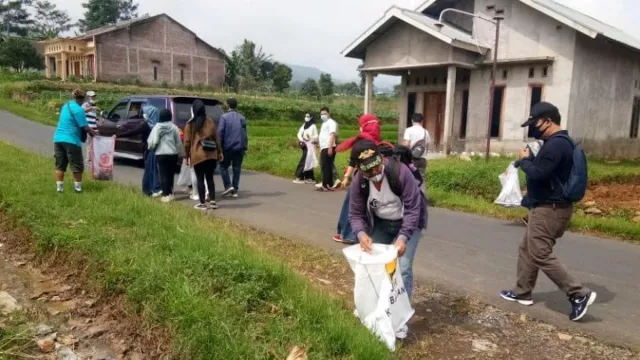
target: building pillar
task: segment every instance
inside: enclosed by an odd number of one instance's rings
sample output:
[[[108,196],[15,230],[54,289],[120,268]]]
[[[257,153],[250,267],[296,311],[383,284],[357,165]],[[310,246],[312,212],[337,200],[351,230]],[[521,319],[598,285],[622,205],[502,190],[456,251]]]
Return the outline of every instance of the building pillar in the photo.
[[[65,81],[66,80],[68,75],[67,70],[67,56],[65,52],[64,51],[61,55],[61,80]]]
[[[50,78],[51,76],[51,70],[50,68],[51,60],[50,56],[47,55],[45,58],[45,70],[46,78]]]
[[[369,72],[365,72],[365,78],[364,101],[364,114],[372,114],[374,110],[373,107],[373,82],[374,74]]]
[[[404,135],[404,131],[406,130],[408,121],[408,96],[407,85],[409,76],[407,71],[407,73],[403,74],[401,78],[400,91],[399,96],[400,100],[398,122],[399,120],[398,129],[398,143],[402,142]]]
[[[455,95],[456,75],[457,71],[456,66],[452,65],[448,67],[447,78],[445,107],[443,143],[443,148],[446,154],[449,154],[451,150],[451,146],[453,123],[454,113]]]

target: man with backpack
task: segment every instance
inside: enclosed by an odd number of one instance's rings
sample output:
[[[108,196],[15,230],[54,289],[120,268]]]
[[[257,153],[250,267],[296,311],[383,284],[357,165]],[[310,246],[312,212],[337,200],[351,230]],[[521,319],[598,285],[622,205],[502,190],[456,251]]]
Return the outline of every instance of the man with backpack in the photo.
[[[383,157],[378,146],[372,140],[360,140],[353,146],[351,156],[354,164],[358,170],[355,174],[350,188],[349,221],[363,251],[372,251],[372,243],[392,244],[397,247],[402,278],[409,297],[412,295],[413,283],[412,263],[421,237],[421,231],[427,227],[427,203],[426,198],[411,170],[407,165],[397,160],[393,156]]]
[[[561,128],[561,117],[557,108],[550,103],[540,102],[532,108],[530,118],[521,126],[530,128],[536,139],[541,139],[545,142],[535,158],[526,146],[520,153],[520,160],[514,164],[526,174],[528,205],[529,210],[527,230],[520,246],[517,264],[517,279],[515,289],[500,292],[503,299],[528,306],[533,305],[532,292],[535,286],[539,270],[543,271],[562,291],[566,293],[572,306],[569,320],[576,321],[582,319],[596,299],[596,292],[589,290],[570,274],[553,252],[553,247],[566,230],[573,214],[573,203],[581,200],[586,192],[587,182],[587,165],[585,153],[575,144],[566,131]]]
[[[412,159],[413,164],[418,170],[423,180],[427,179],[426,178],[427,155],[428,147],[431,141],[429,133],[424,127],[424,119],[423,115],[419,113],[412,114],[412,121],[413,125],[405,130],[403,140],[404,138],[403,145],[411,149]]]

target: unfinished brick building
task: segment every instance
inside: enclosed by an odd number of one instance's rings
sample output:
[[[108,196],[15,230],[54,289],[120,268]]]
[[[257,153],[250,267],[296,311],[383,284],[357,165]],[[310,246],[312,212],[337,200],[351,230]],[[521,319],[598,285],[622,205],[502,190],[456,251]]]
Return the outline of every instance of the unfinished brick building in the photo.
[[[224,82],[225,68],[224,55],[218,50],[205,42],[194,33],[166,14],[140,18],[92,30],[81,36],[70,38],[61,38],[44,41],[46,73],[48,77],[56,76],[65,80],[71,75],[78,76],[91,76],[96,80],[113,82],[125,79],[131,80],[138,79],[143,83],[192,84],[204,84],[215,87],[222,87]]]

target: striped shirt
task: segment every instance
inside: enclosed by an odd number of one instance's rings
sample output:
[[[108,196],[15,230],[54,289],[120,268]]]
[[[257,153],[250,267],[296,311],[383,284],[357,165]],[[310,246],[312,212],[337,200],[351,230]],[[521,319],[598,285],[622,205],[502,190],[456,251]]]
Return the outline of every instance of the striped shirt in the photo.
[[[95,110],[89,111],[85,111],[90,107],[94,106],[87,102],[85,102],[82,106],[86,113],[87,122],[89,127],[93,129],[97,129],[97,113]]]

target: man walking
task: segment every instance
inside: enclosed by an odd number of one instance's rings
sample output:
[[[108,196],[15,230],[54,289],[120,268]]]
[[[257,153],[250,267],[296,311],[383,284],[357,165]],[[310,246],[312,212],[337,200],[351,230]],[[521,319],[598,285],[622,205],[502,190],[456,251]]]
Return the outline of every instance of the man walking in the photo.
[[[519,250],[517,265],[517,279],[515,289],[508,291],[502,291],[500,295],[504,299],[528,306],[533,305],[532,292],[535,286],[540,269],[567,295],[572,306],[572,310],[569,316],[571,321],[578,321],[586,314],[589,306],[593,304],[597,296],[596,292],[589,290],[570,274],[553,252],[553,248],[557,240],[562,237],[571,219],[573,211],[573,202],[580,200],[586,189],[586,159],[581,151],[576,148],[568,133],[561,128],[561,119],[558,109],[550,103],[540,102],[533,107],[529,118],[521,127],[529,127],[535,138],[544,140],[544,144],[536,156],[532,157],[531,151],[527,146],[520,152],[520,160],[515,163],[526,174],[528,205],[529,211],[527,229]]]
[[[329,110],[326,106],[321,109],[321,116],[322,124],[318,140],[321,151],[321,160],[322,180],[321,187],[316,188],[319,191],[332,191],[335,185],[334,176],[334,167],[336,152],[336,142],[338,130],[338,125],[331,117]]]
[[[419,113],[412,114],[412,123],[413,125],[405,130],[403,140],[404,138],[403,145],[409,147],[412,153],[412,161],[418,170],[423,180],[426,180],[427,153],[429,145],[431,141],[429,133],[424,127],[424,119],[423,115]]]
[[[221,142],[224,156],[223,160],[220,164],[220,171],[224,187],[223,196],[227,196],[238,197],[239,183],[243,158],[248,148],[248,138],[247,133],[246,120],[244,116],[237,112],[237,100],[234,98],[229,98],[226,102],[229,109],[219,120],[218,134]],[[232,166],[233,176],[231,181],[228,170],[230,165]]]

